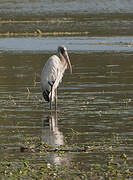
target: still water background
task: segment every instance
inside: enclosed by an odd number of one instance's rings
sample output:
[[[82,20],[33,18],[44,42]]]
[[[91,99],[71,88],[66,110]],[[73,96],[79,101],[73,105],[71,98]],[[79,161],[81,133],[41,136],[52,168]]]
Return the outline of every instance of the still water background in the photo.
[[[133,137],[133,102],[132,100],[133,90],[133,31],[132,10],[131,1],[89,1],[55,1],[45,1],[1,1],[0,4],[0,31],[1,35],[0,42],[0,143],[1,149],[0,158],[7,158],[15,160],[25,155],[30,160],[33,154],[23,154],[19,152],[19,148],[25,137],[40,137],[43,141],[53,145],[70,145],[75,144],[79,146],[84,145],[103,145],[106,141],[111,148],[119,142],[119,148],[113,148],[113,152],[119,154],[126,153],[128,157],[128,166],[132,169]],[[51,55],[56,53],[57,45],[64,44],[68,49],[69,54],[73,69],[72,76],[67,70],[58,90],[58,114],[51,115],[49,111],[49,105],[42,101],[40,85],[40,74],[44,64]],[[51,153],[47,156],[34,155],[35,161],[46,161],[58,164],[68,163],[72,161],[79,162],[84,162],[86,167],[90,166],[97,162],[102,165],[106,160],[106,154],[101,151],[96,152],[91,151],[87,153],[69,153],[60,158],[57,154]],[[38,28],[43,32],[62,32],[61,36],[54,35],[48,36],[41,36],[22,37],[20,33],[30,32],[34,33]],[[17,37],[10,37],[11,32],[18,33]],[[4,36],[8,32],[8,36]],[[67,31],[67,35],[63,35]],[[80,35],[81,31],[84,35]],[[7,147],[7,151],[3,150]]]

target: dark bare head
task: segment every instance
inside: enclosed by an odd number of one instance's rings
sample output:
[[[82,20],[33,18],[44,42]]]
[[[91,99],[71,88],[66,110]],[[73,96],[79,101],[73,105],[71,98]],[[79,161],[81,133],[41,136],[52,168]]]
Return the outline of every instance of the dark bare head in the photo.
[[[58,49],[58,53],[61,53],[62,55],[66,52],[64,51],[67,51],[66,47],[63,45],[61,46],[59,46]]]
[[[67,51],[66,47],[62,45],[63,46],[59,46],[58,49],[58,53],[60,57],[60,54],[63,56],[67,63],[70,70],[70,73],[72,73],[72,68],[71,64]]]

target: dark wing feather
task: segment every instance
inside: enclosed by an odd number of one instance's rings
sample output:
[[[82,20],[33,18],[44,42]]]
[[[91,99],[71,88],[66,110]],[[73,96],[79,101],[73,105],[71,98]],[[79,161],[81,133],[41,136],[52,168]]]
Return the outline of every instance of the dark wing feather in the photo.
[[[51,93],[47,90],[45,91],[43,91],[43,96],[45,100],[45,101],[49,102],[50,101],[49,98],[49,93]]]
[[[43,91],[43,96],[45,100],[45,101],[49,102],[50,101],[49,97],[49,93],[52,91],[52,87],[54,83],[54,81],[50,82],[49,80],[48,83],[50,87],[50,89],[49,87],[50,91],[46,89],[47,90]]]

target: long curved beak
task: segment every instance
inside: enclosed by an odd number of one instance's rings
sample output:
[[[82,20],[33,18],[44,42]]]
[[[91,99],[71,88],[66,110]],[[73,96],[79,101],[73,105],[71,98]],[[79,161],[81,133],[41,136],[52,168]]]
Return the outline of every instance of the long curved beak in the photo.
[[[64,56],[66,60],[71,74],[72,74],[72,66],[67,52],[65,52]]]

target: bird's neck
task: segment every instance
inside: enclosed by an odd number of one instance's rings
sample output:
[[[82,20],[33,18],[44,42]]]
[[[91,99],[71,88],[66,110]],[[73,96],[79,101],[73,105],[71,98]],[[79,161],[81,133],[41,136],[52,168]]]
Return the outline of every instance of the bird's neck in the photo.
[[[62,54],[60,53],[57,54],[57,55],[59,58],[63,66],[66,66],[67,64],[66,60]]]
[[[59,58],[61,62],[66,62],[65,58],[64,57],[61,53],[58,53],[57,55]]]

